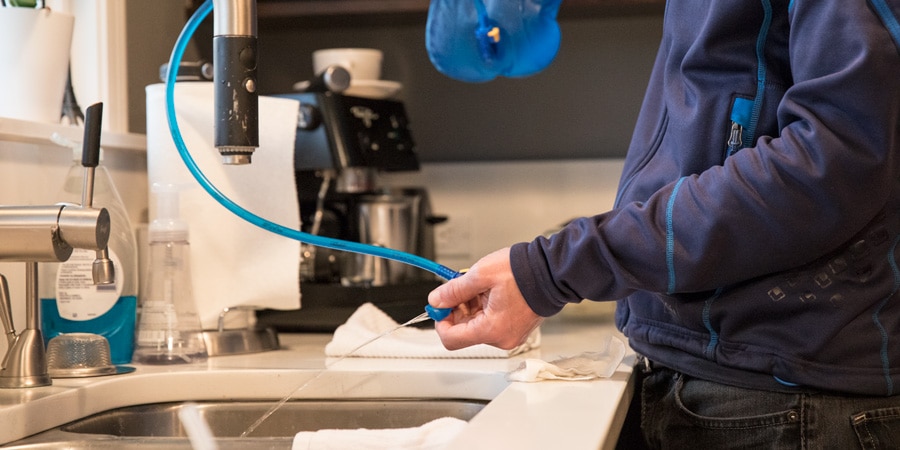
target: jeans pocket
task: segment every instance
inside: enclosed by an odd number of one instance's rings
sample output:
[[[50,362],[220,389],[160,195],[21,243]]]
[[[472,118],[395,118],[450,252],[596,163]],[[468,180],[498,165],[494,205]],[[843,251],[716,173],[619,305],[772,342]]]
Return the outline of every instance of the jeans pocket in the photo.
[[[730,386],[684,376],[682,376],[675,388],[675,402],[686,418],[697,425],[709,428],[755,428],[795,423],[799,421],[799,409],[796,395],[753,390]]]
[[[674,408],[682,427],[693,448],[708,448],[751,449],[764,448],[773,449],[794,448],[801,429],[800,401],[798,395],[760,391],[729,386],[683,376],[677,383],[673,392]]]
[[[851,417],[851,422],[859,442],[861,449],[895,449],[900,448],[900,407],[891,407],[887,408],[874,409],[857,413]]]

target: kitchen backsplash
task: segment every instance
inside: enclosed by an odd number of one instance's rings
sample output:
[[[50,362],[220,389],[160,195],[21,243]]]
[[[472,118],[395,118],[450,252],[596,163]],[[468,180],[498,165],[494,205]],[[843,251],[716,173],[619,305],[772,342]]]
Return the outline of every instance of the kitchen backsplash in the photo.
[[[604,212],[612,207],[623,161],[619,159],[598,159],[594,160],[559,160],[507,162],[441,163],[425,163],[419,172],[387,174],[383,178],[384,184],[395,186],[424,186],[428,189],[434,214],[447,216],[448,220],[435,228],[437,258],[439,263],[456,268],[467,267],[484,255],[499,248],[551,232],[570,219]]]

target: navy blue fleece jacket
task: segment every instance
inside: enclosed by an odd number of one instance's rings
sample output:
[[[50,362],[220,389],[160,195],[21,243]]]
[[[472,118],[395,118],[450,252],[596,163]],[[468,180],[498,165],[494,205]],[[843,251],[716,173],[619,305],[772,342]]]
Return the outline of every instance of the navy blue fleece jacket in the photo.
[[[634,349],[652,360],[694,376],[738,386],[776,390],[816,389],[873,395],[900,394],[900,272],[897,261],[900,232],[900,14],[900,0],[669,0],[666,7],[663,37],[626,161],[614,210],[575,221],[555,235],[512,247],[510,260],[517,283],[532,310],[547,317],[569,303],[585,299],[618,301],[616,321]]]

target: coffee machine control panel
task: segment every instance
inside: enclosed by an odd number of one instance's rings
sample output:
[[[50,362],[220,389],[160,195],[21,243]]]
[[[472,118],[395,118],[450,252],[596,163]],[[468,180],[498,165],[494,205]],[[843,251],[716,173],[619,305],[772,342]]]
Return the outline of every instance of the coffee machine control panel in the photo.
[[[282,94],[278,96],[300,100],[298,127],[295,146],[295,170],[344,169],[350,167],[367,167],[389,171],[407,171],[420,169],[403,102],[398,101],[347,96],[331,92]]]

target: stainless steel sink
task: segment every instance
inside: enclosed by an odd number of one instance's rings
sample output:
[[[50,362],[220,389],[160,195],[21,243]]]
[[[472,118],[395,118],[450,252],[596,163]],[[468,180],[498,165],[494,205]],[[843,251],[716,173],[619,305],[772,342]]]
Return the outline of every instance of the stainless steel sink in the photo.
[[[454,417],[465,420],[471,419],[486,405],[488,401],[463,399],[352,399],[304,400],[287,402],[261,424],[247,438],[239,438],[242,433],[274,405],[274,401],[234,401],[196,402],[197,408],[210,427],[220,449],[290,448],[293,437],[297,432],[324,429],[351,429],[362,428],[377,429],[415,427],[441,417]],[[8,448],[27,449],[108,449],[191,448],[177,412],[187,404],[181,402],[142,405],[123,408],[97,414],[11,444]]]

